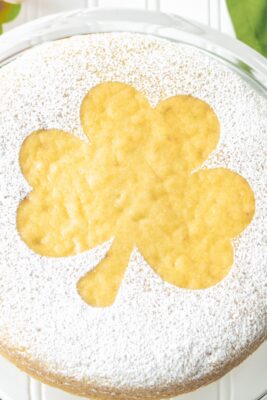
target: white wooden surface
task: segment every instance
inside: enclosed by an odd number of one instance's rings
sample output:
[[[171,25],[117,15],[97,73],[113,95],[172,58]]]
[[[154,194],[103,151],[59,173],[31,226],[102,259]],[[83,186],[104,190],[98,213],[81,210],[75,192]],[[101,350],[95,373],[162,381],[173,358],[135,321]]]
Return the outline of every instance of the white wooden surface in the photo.
[[[175,13],[209,25],[214,28],[218,29],[227,34],[234,35],[234,33],[226,6],[225,0],[23,0],[23,4],[21,13],[17,19],[11,23],[5,25],[4,30],[8,30],[24,22],[26,22],[38,17],[66,10],[87,7],[112,7],[135,8],[145,8],[153,10],[158,10]]]
[[[235,35],[232,26],[227,10],[225,0],[24,0],[21,14],[15,21],[5,26],[5,30],[11,29],[15,26],[41,16],[70,9],[85,7],[109,7],[146,8],[152,10],[158,10],[175,13],[201,22],[230,35]],[[253,400],[267,389],[267,343],[265,343],[250,357],[238,367],[219,381],[190,394],[180,396],[178,400]],[[18,370],[8,362],[0,357],[0,397],[3,400],[78,400],[79,398],[39,383]]]

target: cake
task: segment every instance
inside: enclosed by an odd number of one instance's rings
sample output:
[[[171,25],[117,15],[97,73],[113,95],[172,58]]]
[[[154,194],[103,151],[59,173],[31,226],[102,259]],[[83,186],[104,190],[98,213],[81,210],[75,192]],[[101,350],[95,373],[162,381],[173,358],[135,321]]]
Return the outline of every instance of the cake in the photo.
[[[217,60],[197,49],[147,35],[124,33],[106,33],[77,36],[36,46],[0,70],[0,86],[3,96],[0,107],[1,162],[0,329],[0,352],[23,370],[42,381],[78,395],[99,399],[161,399],[190,391],[215,380],[237,365],[265,340],[267,332],[267,285],[264,249],[264,212],[266,125],[266,100],[237,75]]]

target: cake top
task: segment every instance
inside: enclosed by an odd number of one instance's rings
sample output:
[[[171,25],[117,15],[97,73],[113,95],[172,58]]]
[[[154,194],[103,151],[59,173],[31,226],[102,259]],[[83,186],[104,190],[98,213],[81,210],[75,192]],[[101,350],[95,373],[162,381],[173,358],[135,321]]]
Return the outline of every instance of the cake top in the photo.
[[[172,43],[149,36],[123,33],[112,33],[81,36],[41,45],[29,51],[0,71],[0,89],[5,94],[0,105],[1,163],[1,224],[4,234],[1,239],[0,308],[0,341],[10,348],[17,348],[21,356],[43,364],[52,373],[116,387],[147,388],[154,386],[162,387],[173,384],[186,385],[227,365],[244,354],[266,335],[266,273],[264,267],[264,156],[263,149],[266,145],[266,102],[239,77],[217,61],[197,50],[185,45]],[[252,222],[240,236],[232,241],[234,248],[234,263],[228,275],[214,286],[199,290],[178,287],[157,274],[144,259],[139,246],[129,253],[130,260],[114,303],[106,308],[97,308],[85,303],[77,292],[76,283],[100,262],[111,246],[112,238],[107,235],[107,241],[85,252],[74,251],[70,257],[38,251],[43,257],[30,249],[21,238],[16,227],[16,215],[19,204],[31,189],[22,175],[19,160],[23,142],[32,132],[47,129],[69,132],[73,135],[72,140],[87,146],[80,120],[80,106],[87,92],[108,82],[120,82],[133,88],[146,98],[152,108],[174,96],[193,96],[210,107],[218,118],[221,130],[218,144],[218,137],[203,160],[204,164],[194,166],[200,175],[212,168],[221,169],[228,168],[244,177],[254,192],[256,203],[256,211]],[[138,160],[133,158],[133,170],[139,170]],[[161,164],[156,159],[155,169]]]

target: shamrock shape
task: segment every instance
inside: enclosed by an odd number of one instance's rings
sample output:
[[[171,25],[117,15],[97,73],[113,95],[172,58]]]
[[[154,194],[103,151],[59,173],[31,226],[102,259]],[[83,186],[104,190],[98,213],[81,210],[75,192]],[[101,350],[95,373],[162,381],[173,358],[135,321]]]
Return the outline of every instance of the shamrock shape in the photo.
[[[114,302],[133,248],[137,246],[148,263],[161,278],[178,287],[196,289],[206,288],[219,282],[228,272],[233,262],[233,251],[231,239],[241,233],[252,219],[255,207],[253,193],[245,179],[236,173],[224,168],[202,169],[192,172],[204,162],[219,140],[219,122],[213,110],[204,102],[191,96],[179,95],[163,100],[153,109],[144,96],[129,85],[115,82],[106,82],[91,89],[82,102],[80,114],[82,127],[90,142],[83,141],[68,133],[56,129],[36,131],[26,138],[20,152],[21,170],[34,190],[20,203],[17,214],[17,226],[22,238],[31,249],[42,255],[53,257],[74,255],[92,248],[113,237],[113,242],[105,257],[77,283],[78,292],[87,303],[96,306],[108,306]]]

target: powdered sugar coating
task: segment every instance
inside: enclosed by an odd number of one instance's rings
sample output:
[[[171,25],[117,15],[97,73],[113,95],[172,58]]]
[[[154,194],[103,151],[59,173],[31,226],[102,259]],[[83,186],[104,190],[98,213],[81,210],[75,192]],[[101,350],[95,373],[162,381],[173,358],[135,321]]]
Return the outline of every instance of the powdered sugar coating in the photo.
[[[50,373],[69,377],[79,381],[88,380],[96,385],[114,388],[164,388],[174,384],[185,388],[219,371],[253,347],[254,343],[263,340],[267,333],[267,282],[264,228],[267,224],[264,216],[266,175],[264,149],[266,145],[267,130],[266,101],[235,74],[218,62],[191,47],[137,34],[112,33],[79,36],[38,46],[0,70],[0,90],[3,94],[0,107],[0,144],[1,148],[0,217],[1,231],[0,254],[0,342],[16,349],[24,357],[43,364]],[[213,288],[192,291],[178,288],[162,281],[146,263],[136,248],[133,253],[115,304],[105,309],[93,308],[83,302],[76,291],[76,282],[104,256],[110,242],[77,256],[56,259],[39,256],[31,251],[20,238],[16,229],[16,212],[19,202],[30,190],[20,171],[18,156],[22,142],[32,131],[45,128],[56,128],[68,131],[85,140],[80,124],[79,113],[81,101],[91,87],[108,80],[129,83],[146,95],[152,105],[165,98],[178,94],[191,94],[209,103],[214,109],[220,121],[221,133],[219,145],[206,162],[205,167],[223,166],[238,172],[248,180],[256,196],[256,214],[251,224],[234,243],[235,251],[235,263],[227,277]]]

